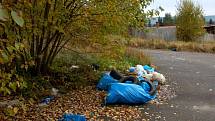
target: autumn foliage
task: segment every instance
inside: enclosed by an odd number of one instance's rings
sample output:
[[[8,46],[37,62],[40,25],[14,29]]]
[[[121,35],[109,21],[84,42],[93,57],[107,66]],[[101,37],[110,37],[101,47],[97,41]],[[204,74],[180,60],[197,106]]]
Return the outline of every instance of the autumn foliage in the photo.
[[[1,0],[0,5],[0,65],[1,69],[0,72],[0,93],[9,94],[18,90],[26,87],[25,78],[35,76],[47,74],[56,56],[65,46],[72,45],[73,48],[77,48],[76,44],[85,46],[97,43],[103,44],[108,42],[103,42],[99,37],[109,34],[127,34],[128,27],[143,27],[147,14],[144,8],[149,5],[152,0],[123,0],[125,1],[117,0]]]

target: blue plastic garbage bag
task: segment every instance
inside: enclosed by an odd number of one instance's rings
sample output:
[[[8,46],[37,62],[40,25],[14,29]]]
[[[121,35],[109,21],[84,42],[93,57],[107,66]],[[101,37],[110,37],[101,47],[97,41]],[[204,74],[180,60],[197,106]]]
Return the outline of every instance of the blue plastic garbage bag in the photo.
[[[143,82],[141,85],[131,84],[119,83],[115,83],[111,84],[110,88],[108,90],[108,94],[106,98],[106,104],[142,104],[147,103],[147,102],[156,98],[156,94],[154,95],[150,95],[149,93],[150,87],[147,82]]]
[[[118,80],[115,79],[110,76],[109,73],[105,73],[105,75],[104,73],[101,79],[100,79],[97,85],[97,89],[102,90],[107,90],[109,85],[112,83],[118,83]]]
[[[145,65],[143,66],[144,70],[145,70],[152,73],[155,72],[155,69],[147,65]]]
[[[144,80],[143,80],[141,84],[140,82],[140,86],[147,92],[150,92],[151,89],[148,83]],[[155,81],[151,84],[154,84],[151,86],[154,86],[155,90],[158,85],[158,83],[159,82]],[[156,93],[155,94],[156,96]]]
[[[57,121],[87,121],[84,115],[80,115],[68,114],[64,114],[62,118]]]
[[[143,89],[144,90],[148,93],[149,93],[150,89],[151,89],[148,83],[146,82],[142,82],[140,85]]]
[[[133,82],[128,80],[129,81],[125,81],[126,84],[133,84]]]
[[[139,76],[137,77],[138,81],[141,81],[139,82],[145,81],[145,78],[141,77],[143,76]]]

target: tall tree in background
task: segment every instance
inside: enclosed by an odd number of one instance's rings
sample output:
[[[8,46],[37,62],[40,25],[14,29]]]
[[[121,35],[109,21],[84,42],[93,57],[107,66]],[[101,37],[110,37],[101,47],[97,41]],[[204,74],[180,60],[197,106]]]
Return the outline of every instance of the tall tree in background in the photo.
[[[163,19],[163,23],[165,26],[172,25],[173,25],[173,18],[170,13],[166,13],[164,18]]]
[[[180,2],[177,8],[176,20],[177,38],[178,40],[187,41],[195,41],[196,39],[204,34],[204,30],[203,25],[204,27],[204,22],[203,11],[200,5],[195,3],[190,0],[184,0]]]
[[[214,24],[213,20],[211,19],[210,18],[209,23],[210,25]]]
[[[158,17],[158,22],[160,26],[163,26],[163,19],[160,17]]]

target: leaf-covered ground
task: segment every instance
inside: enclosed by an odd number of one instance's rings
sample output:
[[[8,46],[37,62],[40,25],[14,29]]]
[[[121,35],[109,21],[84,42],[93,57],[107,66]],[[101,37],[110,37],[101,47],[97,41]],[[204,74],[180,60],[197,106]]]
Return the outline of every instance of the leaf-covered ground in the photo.
[[[104,98],[106,94],[106,92],[96,90],[95,87],[86,87],[80,90],[72,90],[70,91],[66,94],[59,95],[46,106],[39,106],[37,103],[28,107],[27,107],[26,111],[20,110],[18,112],[14,117],[10,118],[2,116],[2,119],[0,116],[0,119],[5,120],[14,120],[27,121],[31,120],[36,121],[52,121],[56,120],[62,117],[63,114],[66,113],[81,114],[86,116],[87,120],[92,121],[111,121],[109,120],[118,121],[145,121],[149,120],[144,117],[149,114],[145,114],[143,111],[143,106],[130,106],[126,105],[106,106],[102,105],[104,101]],[[168,100],[173,94],[174,96],[174,91],[170,91],[169,86],[162,86],[157,100],[150,102],[152,104],[162,104]],[[1,115],[5,115],[4,113],[0,113]]]

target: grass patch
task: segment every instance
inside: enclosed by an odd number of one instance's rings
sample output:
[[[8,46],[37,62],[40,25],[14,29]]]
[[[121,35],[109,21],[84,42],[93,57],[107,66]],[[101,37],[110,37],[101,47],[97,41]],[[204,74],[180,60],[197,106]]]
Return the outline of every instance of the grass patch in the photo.
[[[142,65],[151,63],[150,60],[151,60],[149,56],[144,54],[142,50],[126,47],[127,43],[127,39],[119,36],[108,36],[104,38],[110,43],[106,44],[100,45],[99,44],[85,47],[83,48],[78,48],[78,50],[70,49],[64,49],[56,58],[51,68],[53,72],[54,72],[52,77],[58,77],[51,81],[53,85],[63,85],[63,87],[75,88],[79,88],[85,86],[92,85],[96,85],[97,81],[98,81],[101,74],[105,71],[109,71],[113,69],[114,69],[118,70],[122,72],[128,69],[128,68],[137,64],[142,64]],[[100,66],[99,70],[95,71],[91,68],[90,64],[96,64]],[[80,67],[77,69],[72,69],[70,68],[74,65],[78,65]]]
[[[200,41],[192,42],[175,41],[156,40],[146,40],[138,38],[134,38],[129,41],[129,46],[134,47],[140,47],[154,49],[176,49],[178,51],[183,51],[198,52],[211,53],[215,53],[215,42],[198,42]]]
[[[144,51],[139,49],[128,47],[126,50],[126,56],[128,60],[131,64],[132,66],[133,64],[133,66],[138,64],[145,65],[147,65],[145,64],[149,65],[151,64],[151,60],[150,56],[145,54]]]
[[[74,53],[70,51],[64,51],[57,56],[51,69],[55,73],[52,73],[55,78],[52,82],[53,85],[57,86],[61,85],[67,88],[79,88],[84,86],[95,85],[99,79],[100,75],[105,71],[110,71],[111,69],[115,69],[120,71],[124,71],[130,67],[135,65],[138,64],[143,64],[141,65],[149,64],[151,63],[151,59],[147,54],[146,56],[142,50],[141,50],[128,47],[129,48],[123,48],[122,52],[120,53],[118,51],[114,53],[112,49],[112,56],[105,55],[108,53],[104,54],[87,54],[83,55],[80,57],[75,57]],[[99,70],[95,71],[93,69],[90,65],[93,63],[97,64],[100,66]],[[70,68],[74,65],[80,66],[78,67],[80,68],[74,69]]]

